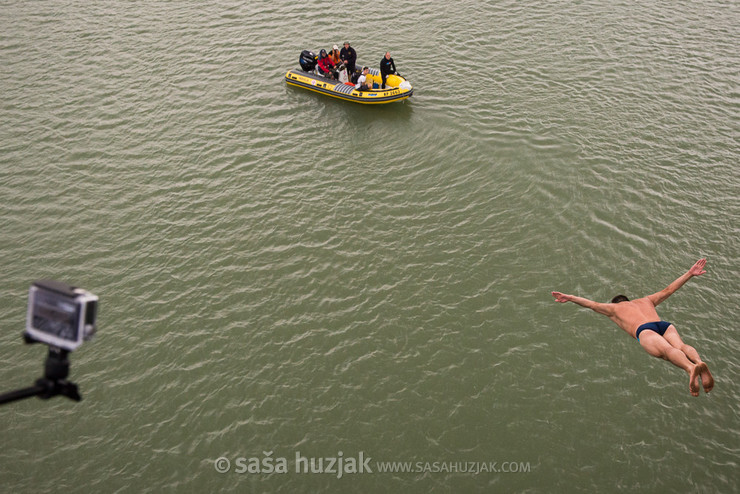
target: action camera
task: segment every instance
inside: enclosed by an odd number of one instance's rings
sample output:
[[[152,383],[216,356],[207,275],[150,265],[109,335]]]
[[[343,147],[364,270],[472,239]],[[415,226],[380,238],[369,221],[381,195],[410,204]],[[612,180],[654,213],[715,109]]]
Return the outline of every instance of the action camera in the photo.
[[[61,349],[72,351],[79,347],[83,342],[90,339],[95,331],[95,323],[98,306],[98,297],[87,291],[61,282],[50,280],[37,280],[30,286],[26,325],[26,336],[31,339]]]

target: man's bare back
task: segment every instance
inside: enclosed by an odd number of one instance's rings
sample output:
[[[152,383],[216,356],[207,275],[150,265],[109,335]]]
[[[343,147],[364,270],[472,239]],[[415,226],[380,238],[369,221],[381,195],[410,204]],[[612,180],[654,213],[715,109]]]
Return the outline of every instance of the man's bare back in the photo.
[[[660,321],[660,318],[657,313],[655,307],[648,297],[644,297],[633,301],[629,301],[613,304],[613,311],[608,317],[613,321],[621,328],[636,339],[636,332],[639,326],[645,323]]]
[[[641,345],[650,355],[664,359],[683,369],[690,375],[690,391],[693,396],[699,396],[699,381],[707,393],[712,390],[714,383],[711,373],[694,348],[683,343],[674,325],[660,319],[655,308],[692,278],[705,273],[706,259],[700,259],[685,273],[664,289],[649,296],[631,301],[621,294],[610,303],[599,303],[584,298],[553,291],[552,294],[559,303],[572,302],[607,316],[626,332],[639,341]]]

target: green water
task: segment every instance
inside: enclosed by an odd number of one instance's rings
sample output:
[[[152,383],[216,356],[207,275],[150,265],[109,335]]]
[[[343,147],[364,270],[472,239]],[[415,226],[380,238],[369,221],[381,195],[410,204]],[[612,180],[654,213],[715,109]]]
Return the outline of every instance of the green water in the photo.
[[[55,278],[82,286],[101,297],[97,337],[72,354],[71,379],[80,385],[83,402],[26,400],[0,407],[0,483],[4,492],[25,492],[737,492],[740,449],[738,323],[739,268],[740,8],[736,2],[584,2],[415,2],[338,4],[318,2],[4,2],[0,8],[0,255],[2,324],[0,377],[6,390],[28,386],[41,375],[45,349],[22,344],[28,285],[37,278]],[[602,315],[552,301],[551,289],[606,301],[619,292],[636,298],[662,289],[701,257],[708,257],[708,273],[683,287],[659,311],[705,359],[717,379],[713,393],[692,399],[684,372],[652,357]],[[376,65],[387,49],[416,91],[408,102],[378,107],[356,106],[284,85],[283,78],[302,50],[326,48],[350,39],[362,63]],[[310,473],[310,459],[342,457],[345,467],[363,456],[372,472]],[[284,460],[287,471],[249,473],[251,461]],[[409,462],[414,472],[380,472],[378,462]]]

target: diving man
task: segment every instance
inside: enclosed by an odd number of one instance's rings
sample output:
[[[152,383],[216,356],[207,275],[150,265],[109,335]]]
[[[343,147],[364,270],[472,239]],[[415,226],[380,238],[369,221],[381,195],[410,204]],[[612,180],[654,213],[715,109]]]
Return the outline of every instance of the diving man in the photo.
[[[701,359],[695,349],[682,341],[674,325],[660,319],[655,308],[686,283],[691,278],[705,273],[706,259],[700,259],[686,272],[664,289],[654,294],[631,301],[625,295],[618,295],[609,303],[599,303],[583,298],[554,291],[552,293],[557,302],[564,303],[569,301],[593,310],[608,317],[631,336],[636,338],[643,348],[652,356],[665,359],[688,373],[690,381],[689,388],[692,396],[699,396],[699,380],[707,394],[714,387],[714,380],[706,364]]]

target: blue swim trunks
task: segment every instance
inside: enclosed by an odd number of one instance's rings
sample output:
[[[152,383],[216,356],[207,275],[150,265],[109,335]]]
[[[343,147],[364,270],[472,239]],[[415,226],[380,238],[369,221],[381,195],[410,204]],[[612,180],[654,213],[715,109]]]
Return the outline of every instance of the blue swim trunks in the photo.
[[[661,320],[661,321],[646,323],[639,326],[636,332],[636,337],[639,342],[639,334],[644,330],[650,330],[655,332],[661,336],[663,336],[665,332],[671,324],[671,323]]]

